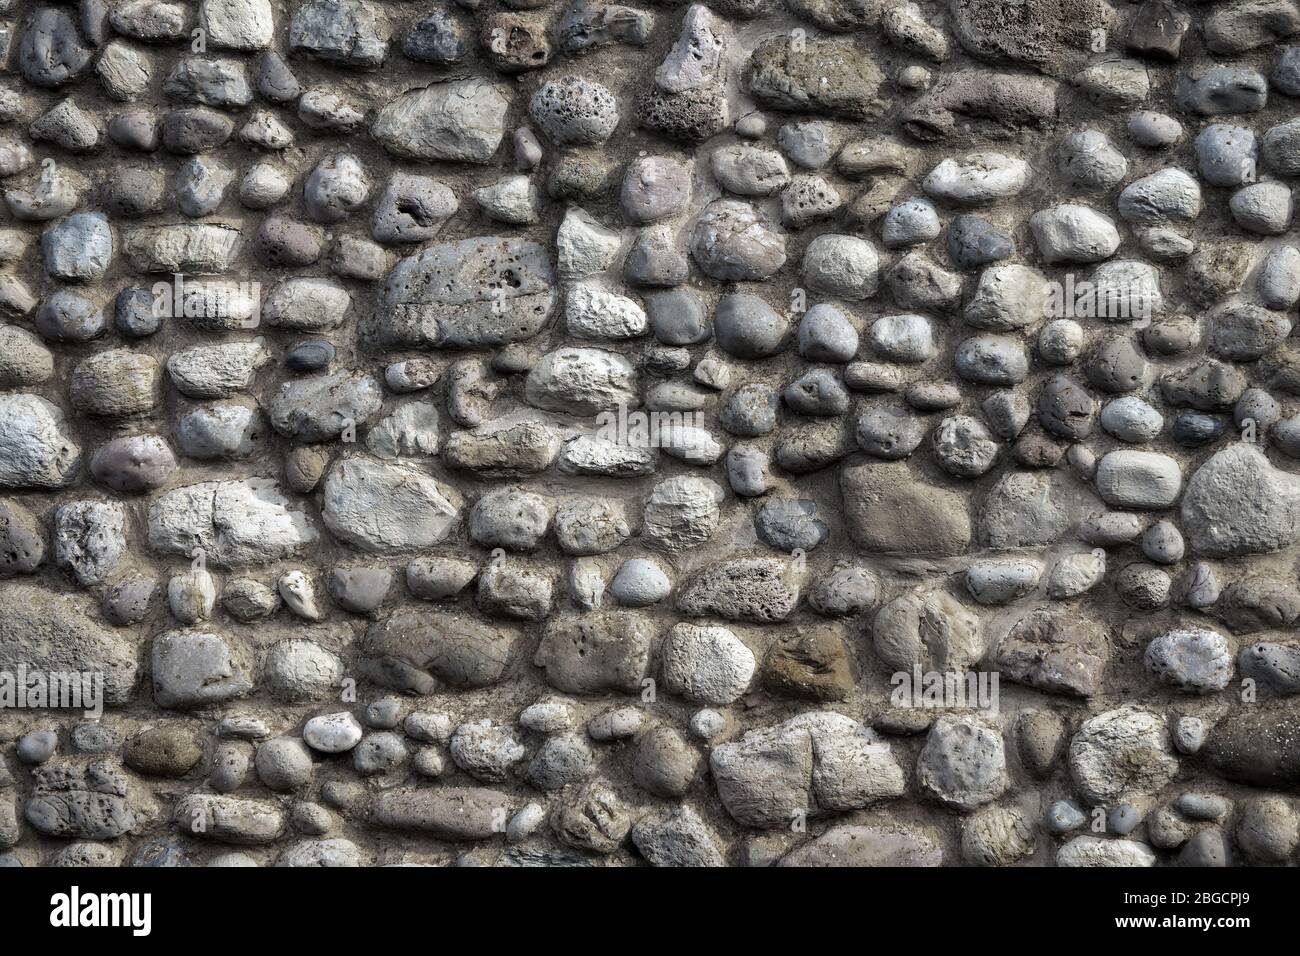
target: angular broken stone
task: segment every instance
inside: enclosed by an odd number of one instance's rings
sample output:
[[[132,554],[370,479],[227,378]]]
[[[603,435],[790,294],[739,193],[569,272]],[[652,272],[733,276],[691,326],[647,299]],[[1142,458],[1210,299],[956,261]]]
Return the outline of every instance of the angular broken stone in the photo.
[[[162,707],[187,708],[219,703],[243,696],[253,690],[253,682],[235,658],[227,641],[217,634],[196,630],[167,632],[154,639],[151,654],[151,670],[155,703]]]
[[[136,811],[128,800],[129,788],[127,776],[104,761],[96,761],[84,766],[61,762],[49,764],[33,769],[34,792],[25,804],[24,815],[28,823],[43,834],[67,839],[110,840],[122,836],[136,827],[138,820]]]
[[[1300,712],[1292,703],[1279,702],[1259,705],[1229,715],[1215,724],[1202,751],[1210,768],[1226,778],[1259,787],[1282,789],[1291,787],[1300,777]]]
[[[296,9],[289,23],[288,40],[290,52],[306,54],[328,62],[352,67],[373,68],[381,65],[387,53],[389,30],[383,13],[366,0],[309,0]]]
[[[596,694],[607,692],[638,693],[648,672],[653,632],[646,619],[626,612],[592,612],[558,617],[548,623],[532,662],[544,670],[547,683],[559,690],[571,693]]]
[[[140,661],[136,642],[128,635],[97,624],[90,603],[81,595],[56,593],[41,587],[8,581],[0,589],[0,613],[7,625],[0,631],[0,671],[16,674],[20,665],[30,672],[81,674],[102,674],[102,695],[105,704],[124,704],[134,698]],[[84,689],[90,696],[98,690],[93,686]],[[82,699],[93,705],[93,700],[88,696]]]
[[[1259,449],[1247,443],[1236,443],[1214,454],[1190,474],[1180,508],[1182,528],[1194,553],[1210,557],[1229,557],[1277,552],[1300,540],[1300,479],[1273,466]]]
[[[299,504],[296,508],[280,491],[274,480],[249,478],[240,480],[221,480],[204,482],[167,491],[153,499],[148,510],[148,538],[150,546],[159,552],[193,558],[197,549],[210,563],[226,567],[267,563],[299,555],[320,537]]]
[[[678,594],[677,606],[684,614],[695,617],[717,615],[729,620],[765,623],[784,621],[795,608],[799,598],[801,583],[797,572],[792,564],[779,558],[729,558],[701,569]]]
[[[1164,718],[1130,704],[1090,718],[1083,723],[1070,743],[1069,762],[1071,774],[1081,794],[1093,804],[1109,804],[1117,800],[1157,792],[1175,776],[1180,764],[1173,754]]]
[[[1015,622],[997,645],[996,655],[997,667],[1005,678],[1037,688],[1046,692],[1086,698],[1094,695],[1100,690],[1110,651],[1106,633],[1096,622],[1070,612],[1060,611],[1049,606],[1034,609]]]
[[[862,55],[850,41],[836,38],[807,38],[801,43],[788,37],[780,37],[762,42],[750,56],[743,74],[743,87],[759,103],[777,109],[823,114],[859,120],[869,119],[879,114],[883,106],[876,97],[884,77],[871,58]]]
[[[81,467],[81,450],[67,432],[63,411],[40,396],[18,393],[0,394],[0,488],[53,490],[67,486],[75,480]]]
[[[967,500],[963,495],[921,482],[914,477],[906,464],[899,462],[845,463],[841,471],[840,483],[848,531],[858,547],[869,553],[957,555],[965,552],[971,540],[971,528]]]

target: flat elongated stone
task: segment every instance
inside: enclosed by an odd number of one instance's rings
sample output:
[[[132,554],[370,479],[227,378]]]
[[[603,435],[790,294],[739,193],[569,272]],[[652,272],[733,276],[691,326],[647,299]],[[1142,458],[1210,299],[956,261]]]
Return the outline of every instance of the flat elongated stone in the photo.
[[[476,787],[445,787],[429,789],[407,787],[384,792],[377,797],[372,816],[375,824],[387,828],[427,832],[440,839],[452,841],[482,840],[502,831],[510,805],[510,798],[500,791]]]
[[[1175,502],[1182,487],[1181,471],[1177,462],[1166,455],[1148,452],[1121,450],[1106,454],[1097,465],[1096,483],[1098,492],[1107,503],[1115,507],[1139,509],[1168,508]]]
[[[729,620],[765,623],[785,620],[798,602],[800,587],[797,575],[783,560],[772,558],[737,558],[716,563],[701,570],[678,595],[678,607],[683,613],[694,616],[719,615]]]
[[[271,424],[280,434],[299,442],[307,443],[328,441],[368,423],[378,415],[382,401],[382,391],[377,380],[368,375],[347,371],[286,381],[272,400],[268,411]]]
[[[202,275],[218,275],[230,270],[243,244],[241,229],[234,225],[210,223],[183,223],[172,225],[141,228],[127,234],[125,242],[125,253],[132,268],[142,273],[190,273]]]
[[[431,673],[454,687],[475,688],[490,686],[502,681],[517,656],[521,634],[516,628],[488,625],[469,616],[447,612],[432,612],[422,609],[400,609],[369,628],[364,641],[369,672],[383,682],[400,690],[419,690]]]
[[[193,837],[240,845],[259,845],[272,843],[281,835],[285,827],[285,815],[283,810],[273,803],[212,794],[189,794],[178,801],[173,815],[179,829]]]
[[[233,566],[266,563],[297,555],[318,539],[318,532],[312,527],[300,505],[296,507],[282,493],[274,480],[256,478],[205,482],[176,489],[157,496],[150,505],[148,516],[148,535],[150,546],[161,553],[192,557],[196,549],[202,551],[208,561],[220,566]]]
[[[556,306],[555,275],[549,254],[538,243],[489,236],[433,245],[399,262],[385,281],[376,310],[379,337],[388,345],[441,348],[476,348],[499,346],[531,338],[546,324]]]
[[[555,462],[560,453],[561,441],[555,430],[542,421],[526,420],[512,423],[502,421],[485,423],[480,428],[460,430],[449,435],[442,452],[443,461],[450,467],[465,469],[486,477],[520,477],[545,471]]]
[[[933,837],[908,826],[890,826],[845,825],[831,828],[819,837],[797,847],[781,858],[777,866],[788,867],[931,867],[943,865],[943,850]]]

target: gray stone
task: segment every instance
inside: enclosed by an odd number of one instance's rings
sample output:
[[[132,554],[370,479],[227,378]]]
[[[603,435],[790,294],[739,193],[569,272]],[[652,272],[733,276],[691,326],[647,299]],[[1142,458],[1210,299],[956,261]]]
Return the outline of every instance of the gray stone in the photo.
[[[381,336],[393,346],[431,346],[441,348],[471,348],[503,345],[531,337],[545,324],[555,306],[554,273],[548,254],[535,243],[490,236],[430,246],[398,263],[384,284],[376,314]]]
[[[296,10],[289,24],[289,52],[303,53],[333,64],[361,68],[377,68],[386,56],[388,44],[388,29],[381,13],[363,0],[310,0]]]
[[[53,490],[67,486],[75,480],[80,468],[80,449],[65,431],[64,415],[58,407],[35,395],[15,393],[0,396],[0,488]]]
[[[1167,732],[1162,717],[1132,706],[1127,706],[1094,716],[1084,722],[1070,743],[1069,762],[1072,776],[1083,797],[1096,804],[1107,804],[1122,797],[1139,796],[1157,791],[1170,781],[1178,771],[1178,761],[1170,752]]]
[[[487,163],[496,152],[505,134],[509,100],[501,88],[482,78],[463,78],[434,83],[422,89],[410,91],[399,96],[380,110],[371,128],[371,134],[388,151],[401,158],[418,160]]]
[[[884,77],[871,60],[855,55],[851,43],[837,38],[810,38],[800,45],[786,36],[762,42],[750,56],[743,73],[742,84],[746,92],[761,104],[777,109],[835,116],[862,121],[879,115],[883,105],[875,98]]]
[[[767,623],[785,620],[797,604],[800,586],[795,570],[783,560],[769,558],[734,558],[706,566],[678,592],[677,606],[685,615],[697,617],[716,614],[728,620]]]
[[[699,267],[713,278],[733,281],[766,279],[782,267],[786,259],[785,236],[764,214],[749,204],[741,201],[721,199],[707,205],[694,224],[690,242],[691,252]]]
[[[219,635],[201,631],[172,631],[155,638],[152,647],[152,673],[154,700],[160,707],[187,708],[216,704],[246,695],[253,689],[253,683],[226,641]]]
[[[534,658],[534,664],[544,669],[547,683],[559,690],[570,693],[596,694],[612,691],[638,693],[649,668],[652,633],[648,622],[627,612],[593,612],[586,614],[559,617],[548,623]]]
[[[459,494],[436,480],[409,467],[355,458],[339,462],[326,477],[321,515],[330,532],[352,546],[374,553],[401,553],[441,542],[452,532],[458,522],[462,504]]]
[[[917,778],[922,791],[952,809],[967,813],[998,798],[1009,786],[1001,734],[973,717],[940,717],[932,727],[917,762]]]
[[[209,481],[168,491],[153,500],[148,512],[148,537],[150,546],[161,553],[191,556],[196,549],[201,550],[209,561],[219,566],[265,563],[297,555],[318,538],[318,532],[310,525],[302,509],[294,509],[271,479],[250,479]]]
[[[562,146],[589,146],[602,144],[611,136],[619,120],[617,101],[607,88],[598,83],[580,77],[572,76],[556,81],[549,81],[537,89],[529,103],[530,116],[554,142]]]
[[[1223,557],[1275,552],[1288,546],[1300,536],[1300,490],[1292,476],[1273,467],[1258,449],[1246,443],[1238,443],[1218,452],[1201,465],[1189,478],[1181,507],[1182,524],[1192,551],[1210,557]]]
[[[1203,629],[1170,631],[1158,637],[1147,646],[1144,659],[1148,671],[1159,680],[1185,691],[1204,694],[1219,691],[1226,687],[1233,674],[1233,660],[1227,640],[1218,633]]]

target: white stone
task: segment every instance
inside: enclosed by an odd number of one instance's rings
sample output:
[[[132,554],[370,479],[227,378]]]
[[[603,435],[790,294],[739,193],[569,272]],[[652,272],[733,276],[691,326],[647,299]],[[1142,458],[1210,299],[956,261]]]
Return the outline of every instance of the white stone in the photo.
[[[1085,263],[1102,261],[1115,253],[1121,243],[1115,224],[1106,216],[1088,207],[1074,204],[1062,204],[1037,212],[1030,219],[1030,226],[1041,255],[1049,263],[1076,262]]]
[[[443,541],[454,531],[459,519],[464,500],[458,492],[415,468],[360,458],[343,459],[331,469],[324,482],[321,514],[327,528],[343,542],[370,553],[395,554],[425,548]]]
[[[63,411],[40,396],[26,394],[0,394],[0,488],[26,488],[52,490],[70,485],[76,479],[80,465],[80,449],[67,431]]]
[[[269,563],[300,554],[320,536],[309,522],[302,504],[284,497],[274,479],[248,478],[237,480],[210,481],[171,490],[155,498],[149,509],[148,532],[150,547],[162,553],[192,557],[198,548],[208,561],[219,566],[231,566]]]
[[[724,627],[677,624],[670,631],[663,647],[663,677],[665,689],[670,693],[682,695],[693,702],[718,705],[731,704],[747,691],[752,681],[757,664],[753,651],[731,631]]]
[[[645,312],[634,300],[585,283],[570,286],[566,294],[565,312],[567,328],[570,335],[580,339],[606,339],[615,340],[633,338],[646,334],[648,324]]]
[[[333,754],[346,752],[354,748],[362,740],[363,729],[357,719],[349,712],[339,712],[314,717],[307,721],[303,729],[302,738],[312,749],[320,752]]]
[[[959,205],[971,205],[991,202],[1017,195],[1028,185],[1031,169],[1023,159],[995,152],[978,152],[959,159],[951,158],[944,159],[928,174],[922,184],[923,190],[934,199]]]

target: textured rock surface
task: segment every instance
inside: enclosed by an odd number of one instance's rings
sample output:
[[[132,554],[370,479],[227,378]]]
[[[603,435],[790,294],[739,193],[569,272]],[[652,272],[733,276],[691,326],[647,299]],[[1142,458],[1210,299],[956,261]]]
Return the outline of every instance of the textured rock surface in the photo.
[[[0,0],[0,465],[0,678],[31,672],[86,707],[0,706],[0,861],[289,865],[1096,866],[1296,862],[1300,657],[1300,349],[1292,342],[1300,289],[1292,184],[1300,172],[1300,17],[1292,0],[1113,4],[1100,0],[804,0],[632,5],[586,0],[414,3],[397,0]]]

